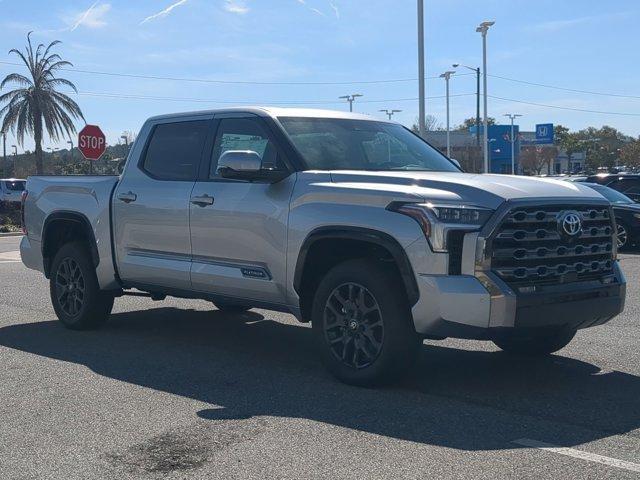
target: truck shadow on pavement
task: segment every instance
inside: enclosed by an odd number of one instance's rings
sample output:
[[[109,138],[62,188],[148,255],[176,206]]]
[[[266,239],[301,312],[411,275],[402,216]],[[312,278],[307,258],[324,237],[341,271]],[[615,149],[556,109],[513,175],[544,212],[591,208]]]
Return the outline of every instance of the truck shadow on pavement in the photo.
[[[524,438],[571,446],[631,431],[640,427],[640,377],[616,371],[603,371],[591,364],[557,355],[544,359],[515,359],[498,352],[472,351],[425,344],[415,370],[399,385],[382,389],[363,389],[340,384],[327,374],[315,358],[310,328],[268,320],[254,311],[239,315],[169,308],[154,309],[114,314],[105,328],[96,332],[74,332],[66,330],[55,321],[12,325],[0,329],[0,345],[49,358],[85,365],[101,376],[210,403],[212,408],[193,412],[202,419],[217,420],[249,418],[259,416],[302,418],[399,439],[472,451],[517,448],[511,441]]]

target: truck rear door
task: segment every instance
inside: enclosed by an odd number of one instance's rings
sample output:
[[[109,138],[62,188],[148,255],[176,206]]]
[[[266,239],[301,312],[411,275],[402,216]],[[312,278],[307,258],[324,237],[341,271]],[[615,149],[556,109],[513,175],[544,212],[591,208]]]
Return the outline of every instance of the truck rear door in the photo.
[[[211,132],[211,118],[200,117],[161,120],[152,124],[145,144],[137,156],[133,155],[130,161],[138,163],[128,165],[114,194],[113,211],[116,253],[120,277],[128,285],[149,287],[158,286],[190,290],[190,265],[192,256],[189,223],[189,208],[192,190],[194,186],[206,141]]]

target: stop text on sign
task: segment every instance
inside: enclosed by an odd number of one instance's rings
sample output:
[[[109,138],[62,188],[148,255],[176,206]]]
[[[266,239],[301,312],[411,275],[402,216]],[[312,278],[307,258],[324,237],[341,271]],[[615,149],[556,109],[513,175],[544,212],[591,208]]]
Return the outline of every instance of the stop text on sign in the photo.
[[[78,148],[85,158],[91,160],[98,160],[104,153],[106,149],[106,137],[100,128],[95,125],[87,125],[79,132],[78,139]]]

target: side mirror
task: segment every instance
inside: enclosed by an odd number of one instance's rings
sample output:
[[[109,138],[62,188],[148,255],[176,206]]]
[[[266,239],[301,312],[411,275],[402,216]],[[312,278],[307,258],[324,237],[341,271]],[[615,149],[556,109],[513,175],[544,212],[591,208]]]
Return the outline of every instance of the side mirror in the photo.
[[[237,178],[236,175],[255,175],[261,170],[262,164],[262,159],[257,152],[248,150],[229,150],[222,154],[218,162],[217,172],[224,178]]]
[[[453,158],[450,158],[450,161],[454,163],[461,171],[463,171],[462,167],[459,161]]]

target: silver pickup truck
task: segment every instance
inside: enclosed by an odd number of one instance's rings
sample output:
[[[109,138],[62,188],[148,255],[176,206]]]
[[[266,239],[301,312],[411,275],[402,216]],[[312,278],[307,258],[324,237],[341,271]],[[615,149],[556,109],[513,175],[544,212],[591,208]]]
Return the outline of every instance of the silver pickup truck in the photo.
[[[605,323],[623,310],[626,282],[616,259],[615,222],[609,203],[595,191],[576,183],[510,176],[469,174],[401,125],[354,114],[300,109],[240,108],[153,117],[144,124],[120,177],[29,177],[23,210],[26,234],[20,247],[24,265],[40,271],[50,280],[50,295],[59,320],[70,329],[95,328],[107,320],[116,297],[144,292],[157,301],[169,296],[210,300],[220,310],[239,313],[253,307],[293,313],[301,322],[311,322],[320,357],[331,372],[344,382],[363,385],[388,381],[406,370],[423,340],[452,337],[492,341],[507,353],[535,355],[550,354],[568,345],[577,330]]]

